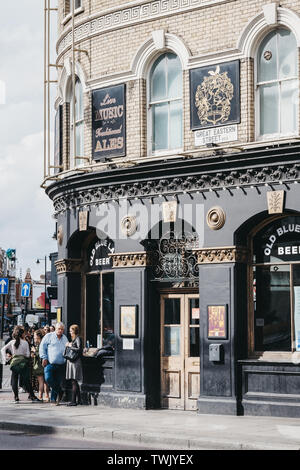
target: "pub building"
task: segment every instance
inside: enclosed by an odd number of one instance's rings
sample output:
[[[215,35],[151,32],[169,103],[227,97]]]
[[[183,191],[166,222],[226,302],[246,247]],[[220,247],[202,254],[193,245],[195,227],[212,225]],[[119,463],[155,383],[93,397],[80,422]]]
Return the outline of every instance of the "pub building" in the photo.
[[[57,228],[58,254],[58,301],[65,325],[79,324],[86,348],[82,389],[88,399],[114,407],[192,410],[199,413],[286,416],[300,416],[300,248],[299,77],[300,7],[290,0],[272,3],[262,0],[248,2],[246,14],[242,0],[133,1],[77,1],[72,8],[72,2],[59,0],[57,53],[58,81],[56,102],[55,174],[45,178],[46,193],[53,202]],[[104,349],[107,353],[104,362],[95,356]]]

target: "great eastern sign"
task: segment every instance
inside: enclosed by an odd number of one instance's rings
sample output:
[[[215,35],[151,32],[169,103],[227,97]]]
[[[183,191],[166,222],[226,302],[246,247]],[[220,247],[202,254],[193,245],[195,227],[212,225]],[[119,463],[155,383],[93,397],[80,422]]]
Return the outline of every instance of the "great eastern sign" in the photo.
[[[125,94],[125,84],[114,86],[93,91],[92,118],[92,123],[93,135],[92,140],[93,160],[103,160],[107,158],[119,156],[125,156],[126,152],[126,126],[125,121],[126,117]]]

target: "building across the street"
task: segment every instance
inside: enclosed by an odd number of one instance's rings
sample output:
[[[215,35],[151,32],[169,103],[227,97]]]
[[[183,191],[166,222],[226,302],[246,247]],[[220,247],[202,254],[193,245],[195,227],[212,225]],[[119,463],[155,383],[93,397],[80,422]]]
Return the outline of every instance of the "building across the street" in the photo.
[[[66,326],[77,322],[89,351],[84,359],[85,377],[82,389],[96,394],[98,401],[112,406],[196,410],[200,413],[290,416],[300,416],[300,176],[299,87],[300,3],[294,0],[269,1],[215,0],[109,0],[58,0],[57,83],[54,162],[46,168],[44,186],[53,203],[57,226],[58,256],[57,262],[58,307]],[[103,366],[92,354],[104,346],[111,352]]]

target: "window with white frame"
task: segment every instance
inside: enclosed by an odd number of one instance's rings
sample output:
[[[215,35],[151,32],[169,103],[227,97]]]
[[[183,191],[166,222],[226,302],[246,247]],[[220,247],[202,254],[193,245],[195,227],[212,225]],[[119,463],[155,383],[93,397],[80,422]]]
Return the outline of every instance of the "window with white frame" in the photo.
[[[156,153],[164,151],[168,151],[182,148],[182,69],[180,60],[178,56],[172,53],[165,53],[157,58],[152,67],[150,73],[149,102],[149,115],[151,142],[151,153]]]
[[[257,131],[257,135],[260,137],[289,135],[298,133],[298,96],[299,92],[298,71],[298,50],[295,37],[291,31],[282,28],[270,32],[262,41],[259,47],[257,57],[257,106],[258,110]]]
[[[79,79],[76,77],[75,88],[75,94],[71,93],[70,106],[70,169],[80,165],[84,162],[77,157],[84,156],[84,115],[83,94],[82,85]],[[74,156],[74,136],[75,138],[76,153]],[[75,121],[73,118],[73,111],[75,108]],[[74,125],[75,127],[75,137],[74,134]],[[72,102],[75,98],[75,103]]]
[[[82,6],[82,0],[65,0],[65,15],[72,13],[73,3],[74,1],[74,11]]]

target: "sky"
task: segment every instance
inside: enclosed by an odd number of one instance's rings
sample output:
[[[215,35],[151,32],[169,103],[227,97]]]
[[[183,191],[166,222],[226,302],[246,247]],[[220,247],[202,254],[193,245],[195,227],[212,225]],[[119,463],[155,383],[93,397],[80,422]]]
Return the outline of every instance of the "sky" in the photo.
[[[0,203],[0,247],[5,250],[15,247],[17,256],[17,276],[25,276],[27,268],[31,268],[32,278],[38,280],[44,272],[44,261],[36,265],[36,258],[44,259],[45,255],[57,251],[56,241],[52,239],[55,228],[55,221],[52,216],[54,206],[40,186],[43,179],[43,63],[44,37],[43,28],[44,2],[40,0],[10,0],[10,2],[1,2],[0,31]],[[47,268],[50,269],[49,257]],[[52,45],[53,51],[55,46],[53,40]],[[56,2],[52,0],[53,7]]]

